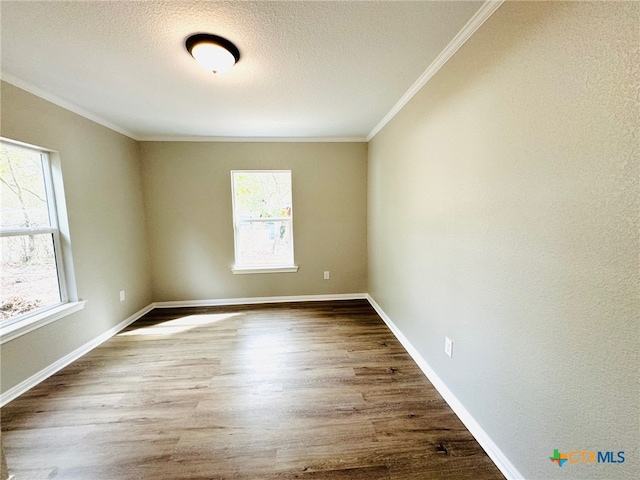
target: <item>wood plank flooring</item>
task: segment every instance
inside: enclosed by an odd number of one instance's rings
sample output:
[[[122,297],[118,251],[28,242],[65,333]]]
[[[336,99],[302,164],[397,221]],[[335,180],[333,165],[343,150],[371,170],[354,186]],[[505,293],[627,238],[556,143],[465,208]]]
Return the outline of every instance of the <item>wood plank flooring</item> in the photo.
[[[8,405],[1,410],[2,441],[9,470],[17,480],[56,479],[104,480],[123,479],[405,479],[503,479],[502,475],[366,301],[341,301],[202,308],[156,309],[113,338]]]

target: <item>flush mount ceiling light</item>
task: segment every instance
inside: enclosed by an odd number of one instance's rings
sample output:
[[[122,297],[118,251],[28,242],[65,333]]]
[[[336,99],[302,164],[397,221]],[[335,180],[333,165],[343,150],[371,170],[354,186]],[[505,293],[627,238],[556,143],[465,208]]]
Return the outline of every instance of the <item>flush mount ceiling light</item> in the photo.
[[[215,73],[224,73],[230,70],[235,63],[239,61],[240,53],[236,46],[227,39],[211,34],[196,34],[189,37],[185,42],[187,50],[202,67],[206,70]]]

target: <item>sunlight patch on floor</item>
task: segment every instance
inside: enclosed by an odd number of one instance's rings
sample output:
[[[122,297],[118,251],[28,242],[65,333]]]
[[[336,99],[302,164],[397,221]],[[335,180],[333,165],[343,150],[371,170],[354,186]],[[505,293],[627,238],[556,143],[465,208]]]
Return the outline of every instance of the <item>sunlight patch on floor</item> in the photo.
[[[119,334],[119,336],[159,335],[169,335],[184,332],[199,327],[216,323],[240,315],[239,313],[230,313],[226,314],[213,314],[191,315],[172,320],[166,321],[153,326],[143,327],[137,329],[124,332]]]

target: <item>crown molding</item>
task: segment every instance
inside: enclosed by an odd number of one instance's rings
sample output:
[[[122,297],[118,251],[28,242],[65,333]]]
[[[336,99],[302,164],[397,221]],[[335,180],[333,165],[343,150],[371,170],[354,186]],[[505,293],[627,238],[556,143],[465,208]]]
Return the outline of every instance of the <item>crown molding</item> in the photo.
[[[366,143],[368,139],[364,136],[358,137],[249,137],[219,136],[138,136],[123,128],[68,101],[47,92],[29,83],[3,72],[0,76],[1,80],[45,100],[123,135],[140,142],[214,142],[241,143],[250,142],[257,143],[261,142],[268,143]]]
[[[239,137],[227,136],[223,137],[219,136],[151,136],[149,137],[141,137],[136,140],[143,142],[212,142],[245,143],[258,143],[262,142],[267,143],[367,143],[367,137]]]
[[[134,140],[139,140],[134,134],[123,128],[70,102],[50,93],[49,93],[30,83],[17,78],[12,75],[2,72],[0,75],[1,80],[58,106],[74,113],[116,132],[126,136]]]
[[[38,87],[4,72],[0,73],[0,79],[41,98],[103,126],[137,141],[180,142],[260,142],[275,143],[279,142],[298,143],[367,143],[388,124],[411,99],[444,65],[455,53],[506,0],[487,0],[467,23],[394,106],[370,132],[366,137],[243,137],[201,136],[139,136],[103,118],[53,94],[47,92]]]
[[[377,125],[371,130],[366,139],[367,143],[369,141],[387,125],[395,116],[445,64],[457,51],[501,5],[506,0],[487,0],[429,66],[425,71]]]

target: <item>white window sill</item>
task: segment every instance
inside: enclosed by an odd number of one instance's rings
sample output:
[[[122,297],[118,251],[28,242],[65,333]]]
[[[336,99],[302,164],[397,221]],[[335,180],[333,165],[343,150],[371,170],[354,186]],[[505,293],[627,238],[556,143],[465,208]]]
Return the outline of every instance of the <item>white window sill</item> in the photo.
[[[273,266],[267,267],[233,268],[231,270],[233,274],[254,274],[277,273],[294,273],[298,271],[298,266],[292,265],[294,266],[289,266],[277,267]]]
[[[84,308],[86,301],[80,301],[76,302],[68,302],[27,317],[20,321],[4,326],[0,326],[0,345],[32,331],[62,318],[80,310]]]

